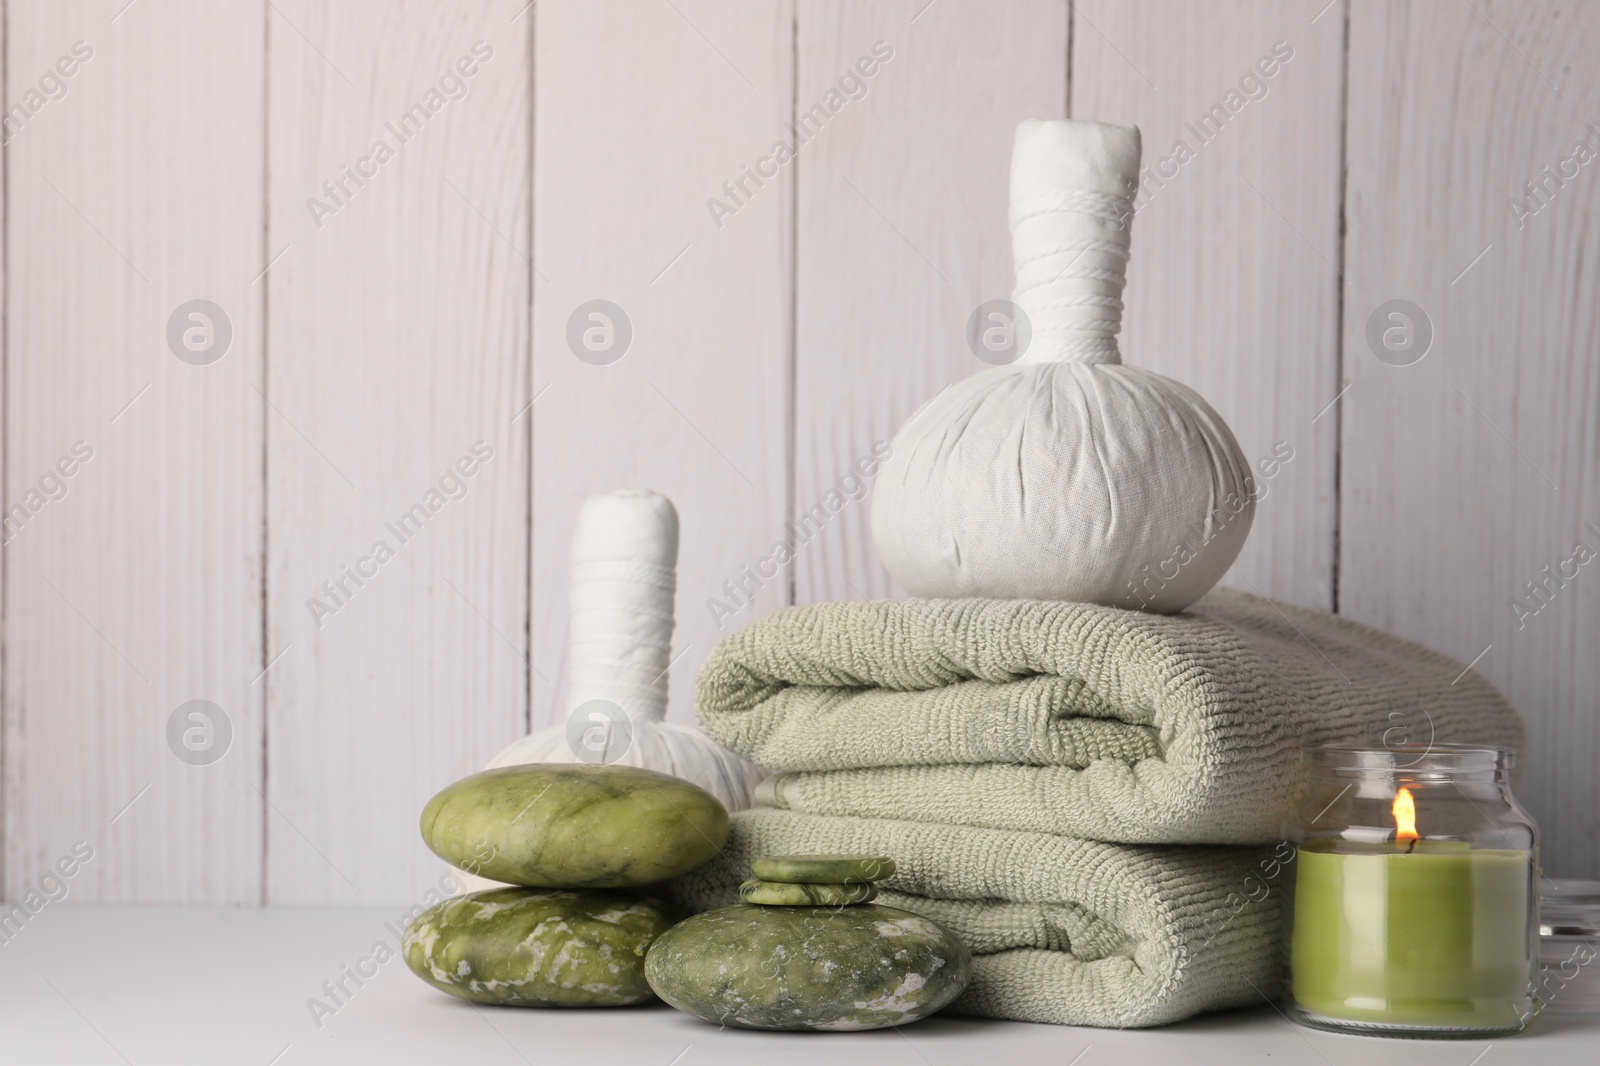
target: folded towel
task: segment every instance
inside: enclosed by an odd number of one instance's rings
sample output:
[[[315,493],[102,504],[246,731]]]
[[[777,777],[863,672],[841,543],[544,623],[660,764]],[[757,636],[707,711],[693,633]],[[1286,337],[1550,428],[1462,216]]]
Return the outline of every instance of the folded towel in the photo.
[[[865,852],[893,857],[897,872],[883,884],[877,902],[914,911],[944,925],[962,939],[974,953],[973,982],[948,1011],[978,1016],[1062,1024],[1129,1027],[1165,1024],[1207,1010],[1262,1002],[1279,991],[1279,885],[1292,870],[1272,847],[1171,847],[1111,845],[1051,835],[755,809],[737,813],[722,857],[671,883],[668,890],[684,905],[697,911],[738,902],[738,884],[750,874],[750,860],[763,854]]]
[[[1521,744],[1523,728],[1514,710],[1490,684],[1445,655],[1338,617],[1228,590],[1214,590],[1182,615],[1167,616],[1066,602],[970,600],[826,603],[778,611],[722,641],[709,656],[698,679],[697,713],[708,734],[754,761],[785,773],[757,788],[757,803],[815,813],[883,817],[1066,834],[1104,841],[1262,843],[1280,839],[1282,819],[1306,785],[1301,745],[1329,742]]]

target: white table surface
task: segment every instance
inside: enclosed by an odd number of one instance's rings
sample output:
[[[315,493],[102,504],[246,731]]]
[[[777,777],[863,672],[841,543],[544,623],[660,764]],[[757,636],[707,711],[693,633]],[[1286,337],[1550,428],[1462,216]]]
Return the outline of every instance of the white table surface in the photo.
[[[476,1007],[434,991],[412,975],[396,956],[317,1028],[306,1002],[381,940],[394,949],[390,911],[361,909],[247,910],[76,907],[66,903],[47,906],[0,950],[0,1064],[303,1066],[315,1063],[458,1066],[576,1063],[586,1066],[700,1066],[715,1063],[773,1066],[847,1061],[884,1066],[956,1066],[1218,1064],[1264,1061],[1345,1066],[1499,1066],[1503,1063],[1580,1065],[1600,1061],[1600,1021],[1545,1016],[1526,1034],[1492,1041],[1413,1041],[1353,1037],[1296,1028],[1268,1006],[1213,1015],[1163,1029],[1126,1031],[938,1018],[900,1029],[857,1034],[783,1034],[720,1029],[660,1005],[628,1009],[551,1011]]]

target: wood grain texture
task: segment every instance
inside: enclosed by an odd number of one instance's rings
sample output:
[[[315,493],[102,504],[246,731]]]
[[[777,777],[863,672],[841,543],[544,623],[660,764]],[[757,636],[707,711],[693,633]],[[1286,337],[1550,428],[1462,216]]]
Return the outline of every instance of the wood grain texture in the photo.
[[[1471,661],[1523,711],[1530,733],[1521,793],[1542,828],[1547,874],[1600,875],[1600,729],[1594,707],[1600,684],[1600,569],[1591,564],[1547,584],[1543,606],[1526,589],[1572,558],[1577,541],[1599,552],[1600,488],[1600,311],[1593,284],[1600,260],[1600,161],[1580,165],[1521,226],[1509,201],[1528,199],[1524,184],[1561,165],[1579,141],[1600,150],[1594,102],[1600,79],[1592,60],[1600,46],[1600,9],[1577,3],[1479,3],[1474,6],[1357,3],[1352,11],[1345,363],[1352,382],[1344,418],[1341,608],[1350,615]],[[1387,365],[1367,346],[1368,319],[1382,303],[1411,300],[1432,320],[1433,348],[1412,366]]]
[[[527,731],[564,718],[567,571],[574,514],[584,494],[643,484],[672,496],[683,521],[671,718],[689,719],[695,670],[717,639],[786,603],[896,595],[868,535],[869,498],[846,503],[808,540],[789,524],[834,492],[859,494],[850,469],[946,383],[981,369],[963,340],[969,314],[1012,288],[1006,197],[1015,122],[1064,114],[1141,125],[1148,168],[1189,148],[1147,187],[1134,228],[1124,358],[1194,385],[1230,421],[1252,463],[1286,440],[1296,454],[1270,482],[1248,545],[1225,583],[1344,613],[1472,661],[1523,710],[1530,727],[1522,794],[1542,826],[1547,873],[1600,877],[1600,565],[1573,563],[1578,541],[1600,553],[1600,160],[1571,163],[1576,142],[1600,152],[1600,11],[1574,0],[1467,3],[890,0],[561,0],[407,4],[324,0],[11,3],[4,38],[7,104],[26,106],[5,132],[4,547],[0,557],[0,898],[19,902],[79,839],[96,853],[71,882],[74,901],[221,904],[409,904],[440,871],[414,828],[425,799]],[[1380,362],[1366,339],[1372,312],[1396,298],[1422,306],[1435,339],[1414,366]],[[232,345],[210,366],[181,362],[167,345],[168,318],[194,298],[223,307]],[[168,719],[193,698],[219,704],[233,736],[214,765],[185,765],[169,749]],[[634,336],[620,361],[581,360],[567,341],[573,311],[597,298],[625,308]],[[1294,51],[1259,88],[1239,83],[1280,40]],[[469,478],[439,484],[479,439],[494,452]],[[58,84],[44,79],[80,40],[94,52]],[[795,563],[755,574],[776,543],[800,541]],[[394,554],[357,582],[348,575],[382,540]],[[894,53],[865,77],[855,67],[879,40]],[[80,439],[94,456],[50,478]],[[402,537],[393,525],[419,503],[428,517]],[[797,157],[764,164],[780,141]]]
[[[997,6],[977,2],[907,3],[804,0],[799,6],[799,112],[823,101],[880,40],[894,52],[865,83],[866,95],[846,106],[800,149],[796,310],[796,443],[793,512],[800,517],[832,498],[846,501],[826,523],[801,528],[794,567],[795,600],[802,603],[902,595],[879,561],[870,536],[870,496],[851,502],[863,491],[857,467],[919,407],[949,383],[985,368],[965,344],[966,321],[978,303],[1011,295],[1012,278],[1007,196],[1012,135],[1018,121],[1032,117],[1061,117],[1066,102],[1067,10],[1060,1],[1034,0]]]
[[[681,521],[677,611],[668,718],[691,720],[694,671],[721,634],[707,605],[783,536],[789,463],[787,422],[790,355],[792,165],[756,183],[748,178],[736,198],[723,190],[789,135],[794,17],[789,3],[723,4],[704,2],[597,4],[546,1],[537,5],[537,109],[534,188],[537,288],[534,305],[533,640],[533,728],[564,720],[567,589],[573,520],[583,496],[626,486],[649,486],[675,501]],[[601,366],[580,360],[568,343],[568,321],[581,305],[598,298],[620,306],[632,324],[632,342],[620,359]],[[785,605],[788,591],[780,583],[748,584],[760,614]],[[733,212],[712,214],[713,196]]]
[[[260,761],[262,690],[251,681],[260,672],[262,519],[260,374],[262,289],[251,283],[262,264],[263,7],[172,1],[142,5],[111,21],[118,5],[82,2],[10,5],[6,45],[7,101],[35,111],[7,125],[7,370],[4,658],[6,899],[22,901],[79,839],[94,852],[69,883],[74,900],[255,905],[260,894],[260,799],[250,786]],[[178,305],[198,297],[216,302],[231,322],[232,344],[220,361],[202,367],[179,361],[166,343],[167,320]],[[205,766],[182,763],[167,747],[167,718],[192,698],[215,701],[231,722],[232,740],[220,762]],[[93,456],[62,478],[55,466],[80,440]],[[55,64],[82,41],[70,78]]]
[[[529,27],[517,4],[490,2],[438,5],[308,2],[279,4],[270,23],[271,251],[287,250],[271,271],[268,322],[269,656],[282,656],[268,673],[267,902],[403,902],[438,875],[438,862],[420,843],[415,820],[432,792],[477,768],[523,729],[526,705],[527,434],[512,421],[527,386]],[[336,196],[323,188],[347,167],[370,176]],[[472,476],[443,482],[464,456]],[[479,440],[494,453],[479,465],[469,460]],[[344,576],[345,566],[368,572],[361,584]],[[425,509],[403,528],[399,520],[416,504]],[[335,610],[313,618],[312,598]],[[394,553],[386,562],[373,553],[380,541]],[[312,212],[311,197],[337,210]],[[379,161],[379,140],[394,156]]]
[[[1339,392],[1337,357],[1342,9],[1338,3],[1317,18],[1327,0],[1288,3],[1242,0],[1197,5],[1168,0],[1075,4],[1072,117],[1139,125],[1143,134],[1145,180],[1134,225],[1122,344],[1124,361],[1166,374],[1197,389],[1230,424],[1249,462],[1271,461],[1275,442],[1286,441],[1294,456],[1264,486],[1249,540],[1223,583],[1311,607],[1332,608],[1337,410],[1318,416]]]

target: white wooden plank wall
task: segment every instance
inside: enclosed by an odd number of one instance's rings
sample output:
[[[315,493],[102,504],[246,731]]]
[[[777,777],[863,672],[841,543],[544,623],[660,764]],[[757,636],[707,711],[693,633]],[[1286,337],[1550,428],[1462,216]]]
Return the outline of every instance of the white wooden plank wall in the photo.
[[[979,303],[1011,294],[1011,261],[1007,203],[1011,141],[1017,121],[1030,117],[1062,117],[1066,102],[1067,8],[1054,0],[1036,0],[1000,5],[963,0],[930,5],[811,0],[800,5],[798,112],[806,113],[842,86],[858,95],[801,146],[799,173],[794,486],[797,552],[793,569],[796,603],[883,597],[898,594],[872,548],[869,517],[874,448],[885,446],[904,419],[945,385],[984,367],[964,343],[967,317]],[[804,516],[826,514],[829,494],[846,501],[825,523]]]
[[[268,660],[283,656],[267,675],[267,902],[376,902],[415,897],[438,865],[417,839],[416,817],[433,791],[480,766],[524,727],[526,698],[527,437],[515,416],[527,386],[529,27],[515,6],[494,2],[398,5],[382,1],[274,3],[270,31],[271,254],[287,249],[268,277]],[[336,204],[322,182],[341,178],[344,167],[375,173]],[[314,196],[339,209],[314,221],[306,200]],[[381,140],[396,153],[391,161],[363,163]],[[346,566],[372,577],[345,579]],[[333,615],[307,606],[314,595]]]
[[[140,5],[113,22],[118,4],[88,2],[9,5],[5,101],[36,112],[6,127],[6,506],[19,505],[4,546],[5,894],[21,900],[80,839],[94,853],[70,884],[78,899],[257,904],[262,886],[261,685],[263,517],[262,328],[262,255],[264,38],[261,5],[171,1]],[[199,298],[215,303],[232,323],[230,348],[209,366],[181,362],[167,346],[168,318],[180,305]],[[224,759],[209,766],[181,763],[167,747],[167,722],[180,703],[209,699],[226,717],[231,735]],[[80,439],[93,456],[75,468],[55,466]],[[55,65],[81,41],[78,64]]]
[[[1594,280],[1600,267],[1600,162],[1575,163],[1575,143],[1599,151],[1600,7],[1543,2],[1465,6],[1357,4],[1352,17],[1345,365],[1352,387],[1346,399],[1341,534],[1341,610],[1359,620],[1399,631],[1479,667],[1524,713],[1531,725],[1522,796],[1544,830],[1543,849],[1553,873],[1600,875],[1600,566],[1572,562],[1577,542],[1600,551],[1600,305]],[[1433,323],[1433,350],[1409,366],[1383,364],[1366,345],[1367,322],[1375,309],[1397,298],[1418,304]],[[1539,200],[1524,191],[1529,181],[1546,184]]]
[[[615,5],[541,2],[537,7],[534,260],[539,272],[534,308],[533,651],[532,721],[536,727],[564,721],[566,593],[573,521],[583,496],[627,486],[648,486],[673,498],[681,518],[678,607],[668,715],[692,720],[693,671],[720,635],[706,601],[728,599],[722,583],[739,581],[741,565],[754,566],[783,535],[787,489],[788,398],[791,364],[793,164],[730,196],[721,186],[758,167],[788,123],[793,85],[793,10],[788,3],[731,4],[701,0],[629,4],[624,19]],[[568,322],[581,305],[607,299],[627,316],[633,339],[618,359],[609,350],[581,360],[567,342]],[[745,583],[762,614],[788,603],[786,585]],[[706,203],[714,196],[735,213],[714,218]]]
[[[1342,9],[1326,0],[1127,3],[1094,0],[1077,4],[1074,31],[1072,114],[1141,126],[1147,174],[1134,224],[1122,348],[1125,361],[1167,374],[1196,388],[1230,424],[1259,481],[1258,508],[1247,544],[1226,583],[1310,607],[1332,609],[1337,409],[1324,410],[1338,393],[1337,332]]]
[[[79,839],[96,853],[73,882],[73,899],[241,904],[405,903],[438,873],[414,829],[424,799],[522,733],[564,719],[566,573],[574,509],[586,493],[647,484],[677,501],[683,526],[671,716],[690,718],[694,670],[721,634],[790,602],[898,595],[869,543],[869,498],[848,501],[776,574],[747,575],[830,490],[861,495],[851,469],[939,387],[981,367],[963,341],[968,314],[1011,288],[1005,197],[1012,131],[1019,118],[1069,115],[1140,124],[1155,173],[1135,225],[1125,358],[1193,384],[1227,417],[1252,461],[1289,444],[1230,583],[1394,629],[1477,664],[1530,720],[1524,797],[1544,826],[1548,873],[1600,875],[1599,581],[1589,568],[1528,598],[1582,538],[1600,549],[1600,323],[1593,291],[1600,191],[1589,163],[1517,217],[1510,205],[1593,131],[1600,11],[1568,0],[1467,5],[1179,0],[871,0],[387,3],[10,2],[5,14],[6,106],[25,106],[5,134],[4,503],[24,505],[3,552],[3,893],[16,901]],[[1368,317],[1396,298],[1421,305],[1436,333],[1429,355],[1409,367],[1381,362],[1367,344]],[[226,356],[180,362],[166,340],[173,310],[199,298],[222,307],[233,334]],[[222,758],[170,750],[168,719],[196,698],[221,707],[232,735]],[[621,307],[632,337],[620,358],[569,345],[569,322],[597,299]],[[47,76],[80,39],[94,54],[58,82]],[[51,477],[79,439],[94,456]]]

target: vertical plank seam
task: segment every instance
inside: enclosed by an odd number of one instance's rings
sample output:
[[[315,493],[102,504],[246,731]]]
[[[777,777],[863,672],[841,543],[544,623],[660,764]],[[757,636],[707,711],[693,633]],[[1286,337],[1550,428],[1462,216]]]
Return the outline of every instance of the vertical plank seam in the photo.
[[[0,411],[5,423],[0,435],[0,507],[9,497],[10,421],[9,342],[10,338],[9,299],[11,283],[9,229],[10,216],[9,141],[0,141]],[[9,551],[0,556],[0,902],[7,899],[10,835],[8,831],[11,802],[12,776],[5,772],[9,755],[8,738],[10,719],[9,635],[7,609],[9,586]],[[12,42],[9,33],[9,0],[0,0],[0,117],[9,110],[9,60]]]
[[[1073,54],[1075,23],[1075,7],[1074,0],[1066,0],[1065,80],[1063,117],[1069,119],[1073,117],[1072,106],[1072,94],[1074,70],[1073,63]]]
[[[1349,82],[1352,5],[1348,1],[1343,5],[1343,40],[1342,44],[1339,113],[1338,194],[1338,236],[1333,360],[1335,375],[1333,387],[1336,394],[1342,389],[1345,371],[1344,334],[1345,302],[1349,283],[1346,274],[1348,168]],[[1334,448],[1332,502],[1330,575],[1330,612],[1338,614],[1340,606],[1340,562],[1342,526],[1342,454],[1344,433],[1343,404],[1336,402],[1334,413]]]
[[[261,486],[261,587],[260,624],[263,691],[260,720],[260,881],[257,904],[263,908],[269,903],[269,811],[267,793],[269,786],[269,731],[268,724],[272,682],[269,669],[270,619],[269,579],[270,567],[270,430],[268,393],[270,387],[269,328],[271,279],[264,276],[261,309]],[[270,2],[262,4],[263,47],[262,180],[262,255],[270,255],[271,239],[270,101],[272,80],[270,40],[271,34],[271,6]]]
[[[788,317],[785,388],[786,394],[784,439],[784,529],[791,532],[797,511],[796,495],[798,490],[798,248],[799,237],[798,224],[799,176],[803,163],[796,151],[789,181],[789,209],[787,221],[789,248],[787,310]],[[792,0],[790,25],[791,77],[789,109],[789,129],[796,129],[800,58],[799,49],[799,13],[802,0]],[[788,572],[785,606],[796,605],[798,565],[791,563]]]
[[[531,396],[537,396],[534,379],[535,271],[536,251],[534,240],[536,130],[537,126],[537,22],[540,15],[536,9],[528,18],[527,137],[525,208],[527,215],[525,240],[528,253],[524,318],[526,347],[525,360],[527,390]],[[534,668],[531,659],[535,652],[531,632],[534,572],[533,544],[534,460],[534,422],[539,416],[531,405],[523,432],[527,473],[523,483],[525,522],[524,557],[525,561],[524,632],[525,669],[523,731],[525,735],[533,733]]]

